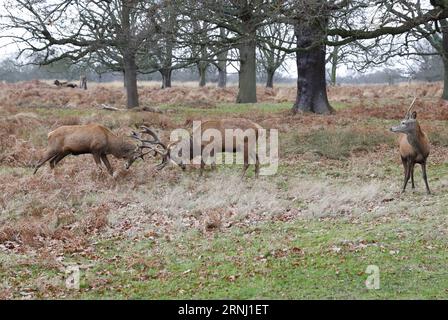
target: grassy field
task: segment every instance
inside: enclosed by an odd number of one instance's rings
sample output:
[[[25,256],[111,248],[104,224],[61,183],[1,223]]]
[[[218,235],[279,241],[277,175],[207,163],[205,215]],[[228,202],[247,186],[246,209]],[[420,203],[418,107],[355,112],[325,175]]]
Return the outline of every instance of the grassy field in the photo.
[[[34,82],[0,87],[0,156],[0,299],[72,298],[88,299],[105,298],[168,299],[178,298],[301,299],[363,299],[448,298],[448,236],[448,164],[445,158],[448,150],[447,106],[437,99],[441,84],[413,84],[405,86],[338,87],[329,89],[330,101],[338,113],[329,116],[290,114],[295,89],[283,87],[272,91],[259,89],[259,103],[244,105],[232,104],[235,87],[223,92],[213,88],[197,89],[174,88],[169,91],[142,88],[142,106],[150,107],[153,112],[138,110],[118,112],[101,110],[101,103],[122,108],[122,88],[96,86],[88,91],[56,90],[43,83]],[[280,129],[280,165],[276,175],[253,178],[253,168],[245,179],[240,179],[241,166],[219,166],[217,171],[207,171],[203,178],[194,167],[185,172],[171,165],[159,173],[153,168],[161,159],[140,161],[126,171],[121,161],[113,159],[112,164],[118,173],[113,177],[97,170],[91,156],[67,157],[53,172],[47,166],[34,176],[31,170],[46,144],[46,134],[60,125],[99,122],[124,135],[139,125],[146,124],[158,130],[165,141],[173,128],[188,127],[192,119],[246,117],[267,128]],[[427,132],[432,144],[428,173],[432,195],[426,195],[420,169],[416,169],[416,189],[400,194],[403,173],[396,145],[396,136],[387,130],[402,117],[415,92],[420,96],[416,107],[422,128]],[[66,288],[66,269],[72,265],[80,268],[80,290]],[[380,289],[367,289],[365,282],[368,277],[367,268],[372,265],[379,267]]]

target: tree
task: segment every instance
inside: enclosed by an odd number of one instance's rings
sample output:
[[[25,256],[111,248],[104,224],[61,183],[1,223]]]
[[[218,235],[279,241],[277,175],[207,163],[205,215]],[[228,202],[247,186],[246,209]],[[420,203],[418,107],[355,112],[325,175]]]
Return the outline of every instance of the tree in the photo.
[[[218,82],[217,86],[220,88],[225,88],[227,83],[227,62],[228,50],[224,49],[225,50],[220,50],[220,51],[217,55],[217,60],[216,65],[218,72]],[[219,29],[221,39],[223,39],[227,36],[228,32],[226,29],[222,28]]]
[[[423,10],[419,13],[414,10],[407,13],[413,18],[405,21],[397,21],[396,16],[391,10],[391,2],[386,0],[374,1],[346,0],[300,0],[298,1],[285,1],[282,6],[281,15],[276,19],[293,25],[296,37],[296,47],[286,51],[291,53],[296,52],[296,58],[298,73],[298,83],[297,98],[293,108],[294,112],[302,111],[320,113],[332,113],[333,109],[328,102],[326,91],[325,70],[325,60],[326,46],[338,46],[369,39],[380,40],[388,37],[394,38],[404,34],[409,34],[410,31],[423,24],[448,18],[448,10],[441,5]],[[399,0],[393,2],[394,7],[399,4],[406,11],[406,5],[413,1]],[[333,40],[336,35],[339,40]],[[337,24],[332,23],[337,20]]]
[[[212,29],[224,28],[230,33],[226,40],[220,39],[218,33],[218,41],[209,40],[215,45],[219,44],[225,47],[234,48],[238,51],[239,69],[239,88],[236,103],[253,103],[257,102],[256,91],[256,59],[257,37],[257,29],[266,24],[268,19],[273,17],[273,3],[277,1],[257,0],[206,0],[201,2],[198,6],[194,0],[189,6],[189,13],[193,20],[200,20],[209,23]]]
[[[421,39],[426,39],[432,47],[434,51],[423,50],[419,44],[411,47],[407,47],[406,52],[402,55],[421,55],[423,62],[429,63],[430,57],[425,57],[436,54],[439,55],[443,64],[444,78],[444,87],[442,97],[443,99],[448,100],[448,20],[445,18],[434,21],[428,21],[418,26],[412,30],[412,34],[417,42]],[[402,2],[402,8],[397,9],[390,6],[390,11],[394,13],[397,18],[405,22],[409,22],[413,19],[412,15],[407,15],[406,12],[415,12],[416,15],[422,16],[424,10],[420,1],[414,3],[410,2]],[[448,9],[448,1],[440,0],[431,0],[430,3],[435,7],[445,11]],[[433,60],[432,62],[438,62]],[[422,64],[421,67],[425,67]]]
[[[7,0],[5,6],[7,14],[3,16],[2,26],[13,33],[9,37],[20,47],[19,55],[33,55],[40,53],[41,60],[37,62],[42,65],[49,64],[62,59],[69,59],[75,62],[94,54],[100,57],[103,61],[112,62],[124,72],[128,108],[138,107],[137,75],[139,68],[137,61],[143,49],[152,38],[154,32],[153,25],[149,23],[148,14],[160,7],[157,1],[129,0],[105,1],[61,0],[49,1],[20,0]]]
[[[193,39],[191,47],[192,52],[192,56],[195,57],[197,69],[199,74],[199,86],[203,88],[206,84],[206,77],[207,69],[209,65],[208,58],[209,56],[207,40],[208,38],[208,31],[209,27],[207,22],[197,21],[192,21],[192,35],[191,35]]]
[[[292,46],[292,42],[294,34],[288,27],[289,26],[279,23],[272,23],[259,29],[259,50],[261,54],[260,62],[266,73],[266,87],[273,88],[275,71],[284,63],[287,53],[279,48],[284,47],[288,49]],[[271,46],[271,42],[275,44],[275,46]]]

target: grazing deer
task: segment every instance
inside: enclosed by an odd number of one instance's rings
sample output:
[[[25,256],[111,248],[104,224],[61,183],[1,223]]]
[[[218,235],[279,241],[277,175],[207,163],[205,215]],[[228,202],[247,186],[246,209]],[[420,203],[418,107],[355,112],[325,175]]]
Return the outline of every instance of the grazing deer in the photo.
[[[420,164],[422,168],[423,179],[425,183],[427,194],[431,193],[428,185],[426,169],[426,163],[430,150],[430,146],[429,141],[426,135],[422,130],[417,120],[417,114],[415,111],[411,113],[411,111],[414,105],[416,99],[415,97],[406,113],[405,117],[398,126],[390,128],[391,132],[400,133],[399,140],[399,149],[404,169],[404,182],[402,192],[405,192],[406,187],[410,177],[411,178],[412,188],[415,189],[414,180],[414,167],[416,163]]]
[[[54,83],[57,87],[65,87],[76,88],[77,86],[78,85],[66,82],[60,82],[59,80],[55,80]]]
[[[246,119],[241,118],[239,119],[224,119],[203,121],[190,138],[189,140],[180,140],[170,143],[165,147],[160,141],[156,134],[144,126],[142,133],[148,133],[154,138],[153,142],[136,138],[143,142],[142,148],[149,147],[144,144],[148,142],[161,145],[164,150],[161,151],[156,148],[149,148],[153,151],[160,154],[163,158],[162,163],[157,166],[159,170],[165,167],[168,162],[171,161],[178,165],[184,170],[186,167],[182,157],[173,157],[172,152],[176,146],[184,150],[190,150],[188,160],[192,160],[198,154],[194,154],[194,150],[200,150],[201,154],[201,161],[200,174],[202,175],[205,166],[207,155],[203,154],[204,148],[211,148],[210,156],[214,158],[214,149],[209,146],[215,142],[214,137],[209,141],[205,141],[194,139],[195,136],[202,137],[205,131],[209,129],[217,130],[220,134],[221,138],[220,144],[216,144],[217,152],[229,152],[234,153],[239,152],[243,152],[244,164],[242,176],[244,176],[249,166],[249,158],[255,159],[255,174],[257,178],[259,174],[259,156],[257,150],[257,144],[260,132],[258,131],[263,128],[255,123]],[[226,145],[225,133],[226,129],[233,130],[239,130],[233,137],[233,142],[232,146]],[[212,164],[213,169],[217,166],[214,159]]]
[[[49,161],[51,169],[65,157],[69,155],[92,154],[97,165],[100,169],[102,160],[110,175],[114,173],[106,155],[111,154],[117,158],[120,158],[128,160],[125,166],[127,170],[137,158],[142,157],[142,153],[137,146],[125,137],[120,137],[115,134],[104,126],[97,124],[89,124],[85,125],[81,125],[61,126],[48,134],[48,145],[42,158],[35,167],[34,174],[45,162]]]

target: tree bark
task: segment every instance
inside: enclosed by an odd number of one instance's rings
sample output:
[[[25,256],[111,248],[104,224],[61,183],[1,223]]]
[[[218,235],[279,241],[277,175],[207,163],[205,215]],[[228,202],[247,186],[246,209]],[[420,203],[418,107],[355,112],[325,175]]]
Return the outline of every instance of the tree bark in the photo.
[[[267,77],[266,86],[268,88],[273,88],[274,86],[274,80],[275,70],[267,69],[269,70],[266,70]]]
[[[322,15],[312,15],[310,12],[311,20],[298,19],[295,28],[295,33],[297,40],[297,48],[312,48],[306,51],[298,51],[296,55],[296,60],[298,76],[297,85],[297,94],[296,101],[293,107],[293,112],[309,112],[321,114],[327,114],[335,112],[328,101],[326,89],[325,58],[326,46],[321,42],[325,36],[322,32],[325,28],[327,21]],[[320,1],[315,4],[318,5]]]
[[[448,100],[448,20],[444,19],[440,21],[442,34],[442,49],[441,47],[442,52],[441,57],[443,62],[444,68],[444,85],[442,97],[443,100]]]
[[[128,52],[124,54],[123,58],[124,62],[124,68],[125,82],[127,98],[127,108],[133,108],[139,106],[138,94],[137,83],[137,68],[134,54]]]
[[[225,66],[224,68],[221,69],[220,67],[218,70],[218,82],[217,86],[220,88],[225,88],[227,83],[227,74]]]
[[[199,81],[199,87],[204,87],[206,84],[206,77],[207,65],[204,63],[200,62],[198,63]]]
[[[332,53],[331,60],[331,69],[330,82],[332,86],[336,86],[337,82],[337,69],[339,48],[338,46],[335,46]]]
[[[443,88],[442,99],[444,100],[448,100],[448,60],[444,59],[443,58],[444,72],[444,79]]]
[[[224,51],[219,53],[217,57],[218,59],[217,67],[218,69],[218,84],[217,84],[219,88],[225,88],[227,83],[227,74],[226,70],[227,64],[227,59],[228,51]],[[220,37],[225,38],[227,34],[226,30],[224,28],[220,28]]]
[[[239,90],[236,103],[257,103],[256,90],[256,47],[255,32],[249,35],[241,45],[239,45],[240,64],[239,75]]]
[[[166,69],[162,69],[158,72],[160,72],[162,76],[162,89],[169,88],[172,86],[171,81],[172,69],[170,68]]]

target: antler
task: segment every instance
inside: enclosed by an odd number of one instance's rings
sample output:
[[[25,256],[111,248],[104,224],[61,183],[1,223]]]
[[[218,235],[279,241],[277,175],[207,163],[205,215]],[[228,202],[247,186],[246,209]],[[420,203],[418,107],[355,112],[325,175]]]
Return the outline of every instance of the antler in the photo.
[[[417,98],[416,95],[413,100],[406,113],[406,116],[409,115],[409,114],[413,107]]]
[[[145,133],[149,135],[155,139],[151,140],[143,139],[140,134],[139,136],[136,132],[132,131],[131,137],[137,140],[141,143],[138,147],[142,150],[140,156],[143,160],[144,155],[154,152],[154,157],[158,152],[163,158],[162,163],[157,166],[158,170],[161,165],[165,166],[168,151],[166,147],[160,140],[156,133],[149,128],[145,126],[139,127],[143,130],[139,131],[143,134]],[[164,151],[158,150],[157,146],[161,146]],[[147,152],[143,152],[144,149],[149,149]]]
[[[166,148],[166,146],[162,143],[157,135],[154,131],[147,127],[143,125],[139,127],[142,129],[141,132],[142,134],[146,133],[153,137],[154,139],[153,141],[149,140],[141,140],[144,142],[161,145],[165,150]]]

